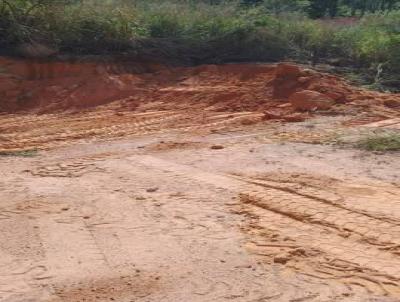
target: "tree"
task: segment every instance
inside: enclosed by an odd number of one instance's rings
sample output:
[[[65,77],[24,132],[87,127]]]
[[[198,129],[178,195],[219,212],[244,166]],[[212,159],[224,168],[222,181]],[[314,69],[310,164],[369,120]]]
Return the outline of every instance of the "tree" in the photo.
[[[260,4],[264,1],[262,0],[243,0],[240,2],[244,5],[255,5]]]
[[[326,16],[327,12],[332,18],[336,16],[338,11],[339,1],[337,0],[311,0],[310,3],[309,10],[309,14],[311,18],[320,18]]]
[[[331,0],[326,2],[328,2],[328,12],[331,18],[336,17],[338,12],[339,1],[337,0]]]
[[[400,2],[399,0],[342,0],[342,4],[346,6],[350,9],[351,13],[352,17],[353,16],[357,15],[358,11],[361,16],[368,12],[374,13],[380,11],[390,11],[396,9],[396,7]]]
[[[269,10],[277,14],[284,12],[290,12],[299,11],[301,12],[307,10],[310,4],[309,0],[264,0],[264,6]]]

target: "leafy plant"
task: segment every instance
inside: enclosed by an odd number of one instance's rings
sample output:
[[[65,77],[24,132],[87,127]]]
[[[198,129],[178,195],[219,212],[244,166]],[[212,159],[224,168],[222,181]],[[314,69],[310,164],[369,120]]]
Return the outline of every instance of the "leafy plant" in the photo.
[[[279,0],[249,1],[246,6],[242,0],[12,0],[0,0],[0,50],[11,54],[48,56],[58,52],[78,55],[85,54],[126,54],[150,56],[184,64],[192,64],[243,61],[272,61],[287,59],[313,64],[326,63],[350,69],[350,73],[360,76],[372,88],[383,90],[388,88],[400,91],[400,13],[400,0],[378,1],[381,6],[374,6],[370,0],[329,0]],[[329,11],[344,15],[360,12],[363,1],[367,4],[362,18],[328,19]],[[311,7],[326,19],[313,20],[306,16]],[[39,51],[21,52],[21,49],[32,49],[29,45]],[[366,14],[375,10],[375,14]]]
[[[358,147],[369,151],[400,151],[400,134],[396,133],[392,133],[390,134],[383,134],[367,136],[367,137],[361,139],[357,144]]]

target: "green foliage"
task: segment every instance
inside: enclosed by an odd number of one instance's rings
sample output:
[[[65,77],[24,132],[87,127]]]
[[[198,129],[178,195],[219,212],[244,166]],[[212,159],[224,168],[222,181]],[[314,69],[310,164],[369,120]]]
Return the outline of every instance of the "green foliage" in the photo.
[[[0,0],[0,49],[15,52],[25,44],[43,45],[57,52],[81,54],[125,53],[146,55],[189,64],[240,61],[277,61],[285,58],[311,64],[326,63],[349,67],[363,76],[371,87],[382,89],[390,86],[400,91],[400,11],[394,10],[400,1],[390,0],[328,0],[274,0],[254,1],[230,0],[48,0]],[[341,19],[315,20],[308,18],[307,14],[318,17],[340,14],[350,14],[367,14],[361,19],[344,19],[353,23],[343,23]],[[371,14],[366,13],[373,10],[386,12]]]
[[[390,133],[388,134],[380,134],[368,136],[364,138],[361,139],[357,144],[358,147],[369,151],[400,151],[400,135],[397,133]]]
[[[309,14],[311,18],[319,18],[323,17],[327,14],[332,17],[336,16],[339,9],[339,1],[337,0],[310,0],[310,3],[308,8]]]
[[[275,14],[278,14],[292,12],[306,12],[310,4],[310,0],[266,0],[262,3],[264,3],[264,7]]]
[[[23,157],[33,157],[37,155],[38,151],[36,149],[32,149],[30,150],[12,151],[0,151],[0,157],[2,156],[6,156]]]

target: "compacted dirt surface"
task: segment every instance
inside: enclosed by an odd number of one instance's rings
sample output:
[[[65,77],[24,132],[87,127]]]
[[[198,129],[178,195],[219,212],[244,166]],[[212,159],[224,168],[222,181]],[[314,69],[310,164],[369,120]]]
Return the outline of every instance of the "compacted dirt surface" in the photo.
[[[367,91],[353,87],[337,77],[288,64],[245,64],[183,68],[115,63],[58,63],[26,62],[3,58],[0,92],[0,302],[144,301],[235,301],[252,302],[275,301],[400,301],[400,153],[373,153],[353,148],[352,141],[370,133],[400,131],[399,95]]]

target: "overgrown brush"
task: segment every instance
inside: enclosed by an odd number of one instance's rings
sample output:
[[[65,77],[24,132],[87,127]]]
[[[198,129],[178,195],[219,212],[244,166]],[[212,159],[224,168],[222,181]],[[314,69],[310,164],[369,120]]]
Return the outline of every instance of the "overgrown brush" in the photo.
[[[358,147],[369,151],[400,151],[400,135],[397,133],[388,133],[384,134],[377,134],[368,136],[361,139],[357,144]]]
[[[290,1],[285,1],[279,6],[269,6],[270,1],[265,1],[265,5],[254,7],[242,6],[243,1],[210,0],[201,2],[192,0],[0,0],[0,50],[27,55],[35,55],[41,51],[26,51],[25,45],[43,45],[47,47],[35,47],[39,50],[50,49],[54,51],[42,51],[47,55],[51,53],[88,54],[118,54],[139,55],[188,64],[215,63],[242,61],[273,61],[288,59],[312,64],[327,63],[339,67],[345,67],[358,74],[373,88],[382,89],[389,87],[400,90],[400,11],[394,11],[390,13],[370,15],[354,21],[351,25],[336,24],[332,21],[320,20],[312,20],[300,13],[286,13],[282,11],[290,11]]]

